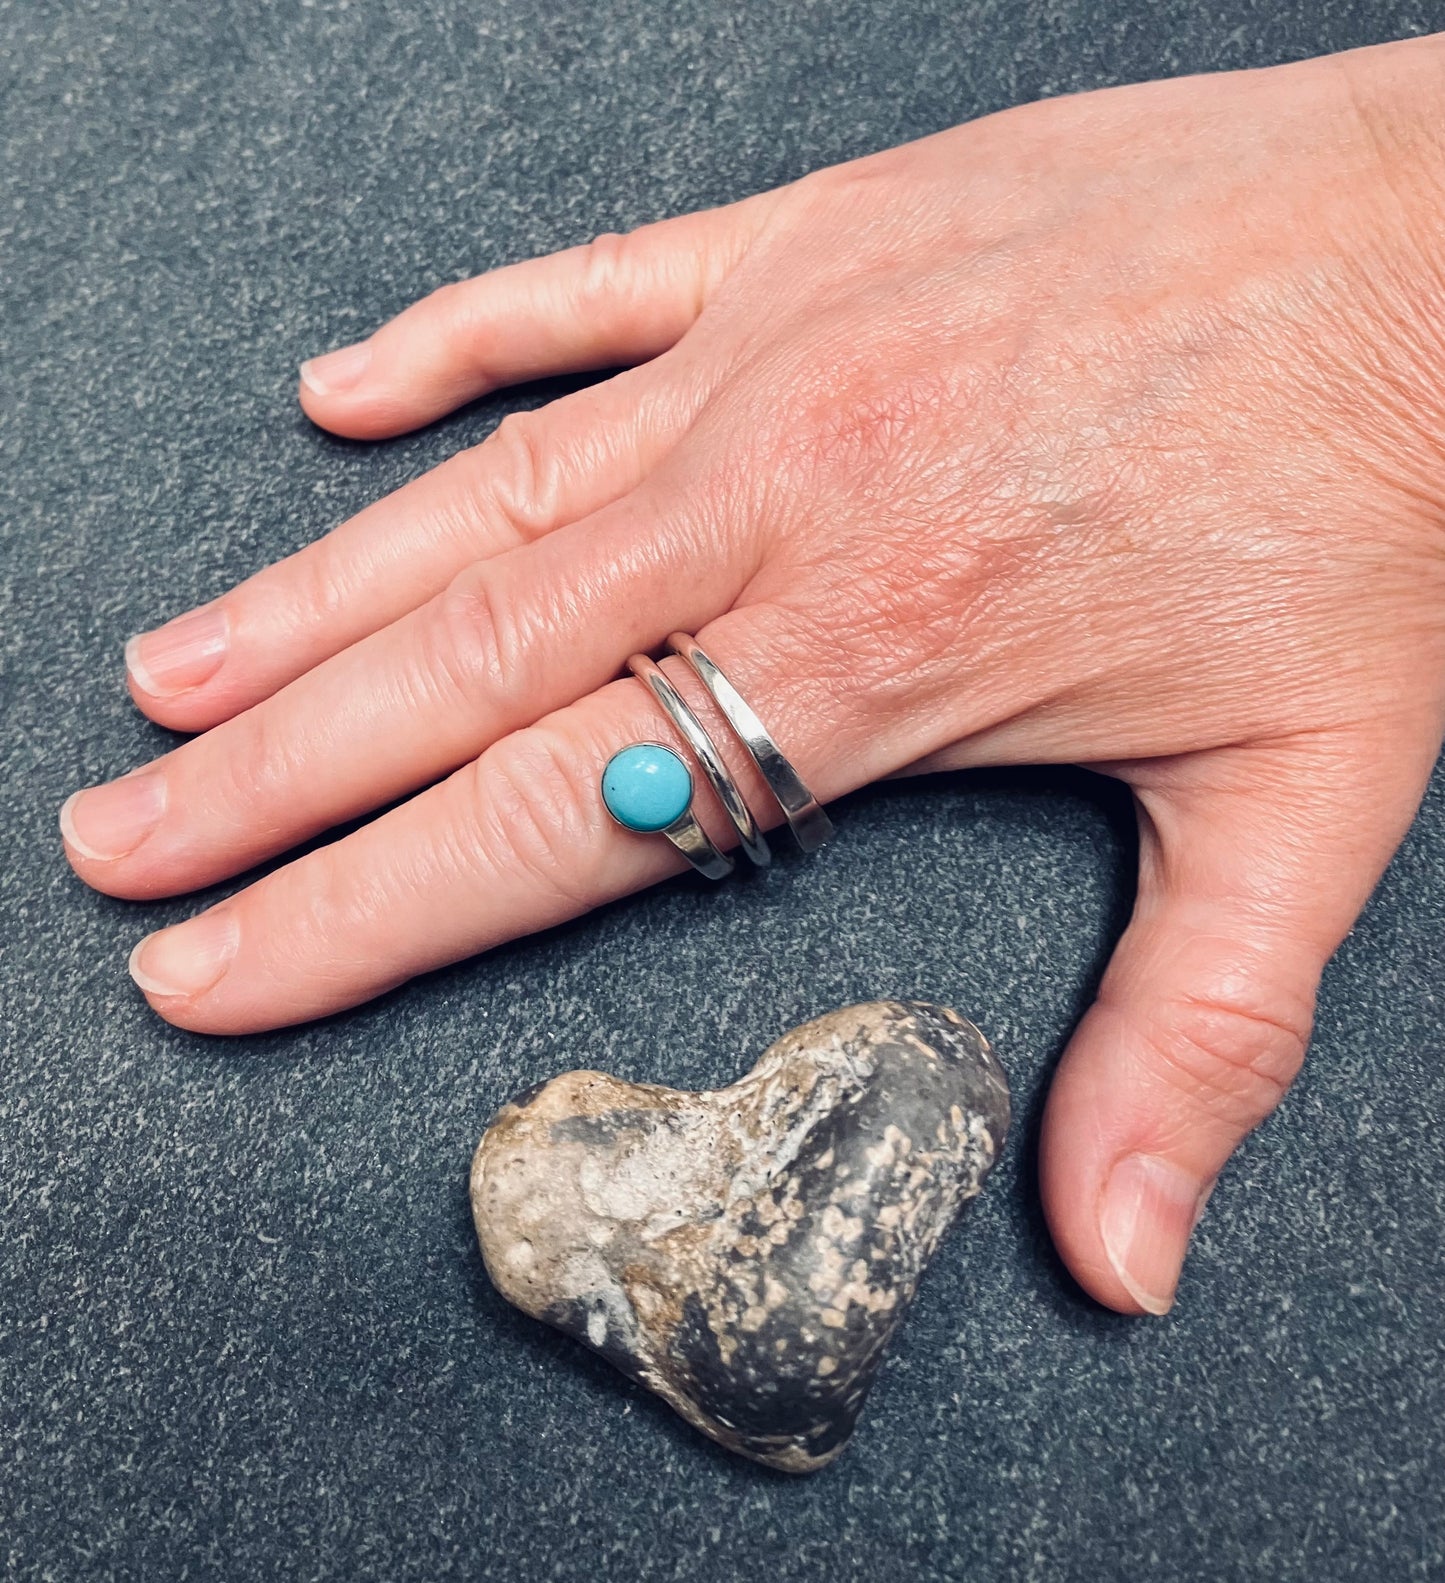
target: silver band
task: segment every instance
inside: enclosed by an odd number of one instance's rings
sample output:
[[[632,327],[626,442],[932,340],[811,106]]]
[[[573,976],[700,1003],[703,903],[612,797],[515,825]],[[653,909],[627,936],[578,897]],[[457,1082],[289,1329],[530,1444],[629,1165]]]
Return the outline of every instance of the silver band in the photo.
[[[761,722],[730,681],[689,634],[674,632],[667,638],[667,646],[687,662],[705,686],[775,796],[801,850],[813,853],[833,835],[835,826]]]
[[[645,654],[637,653],[628,658],[627,665],[632,674],[646,684],[654,697],[686,740],[739,836],[742,846],[754,863],[762,867],[771,861],[771,853],[758,825],[712,740],[693,711],[658,665]],[[664,833],[671,835],[675,827],[669,826]],[[687,853],[696,866],[701,866]]]
[[[701,874],[710,879],[719,880],[728,876],[734,869],[733,859],[717,848],[690,809],[661,831]]]

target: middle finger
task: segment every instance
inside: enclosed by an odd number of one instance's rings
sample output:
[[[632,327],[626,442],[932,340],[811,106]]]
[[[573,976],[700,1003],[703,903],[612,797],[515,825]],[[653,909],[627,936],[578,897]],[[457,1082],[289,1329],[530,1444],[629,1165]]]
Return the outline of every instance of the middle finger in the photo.
[[[268,697],[302,674],[424,603],[470,563],[527,543],[614,502],[642,482],[684,431],[704,393],[700,379],[664,377],[654,363],[563,397],[541,408],[510,414],[484,442],[453,457],[292,554],[247,578],[215,600],[127,643],[126,657],[132,696],[148,716],[178,731],[206,730]]]
[[[732,605],[754,569],[750,545],[713,535],[704,521],[650,484],[592,516],[532,543],[470,566],[420,608],[302,676],[270,698],[114,783],[79,792],[66,804],[61,821],[71,862],[86,883],[112,895],[139,898],[171,894],[211,884],[448,773],[497,739],[609,681],[632,651],[654,647],[671,629],[695,630]]]

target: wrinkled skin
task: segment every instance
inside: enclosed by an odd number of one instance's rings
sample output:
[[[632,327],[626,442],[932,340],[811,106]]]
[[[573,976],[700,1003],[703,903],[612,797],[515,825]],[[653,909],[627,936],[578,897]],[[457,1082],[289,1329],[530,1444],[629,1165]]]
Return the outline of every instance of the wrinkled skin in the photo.
[[[1142,848],[1137,910],[1054,1081],[1043,1137],[1041,1190],[1061,1254],[1091,1294],[1126,1313],[1168,1308],[1195,1217],[1227,1155],[1282,1096],[1307,1042],[1318,978],[1411,821],[1445,731],[1445,165],[1445,36],[1286,67],[1131,87],[1027,106],[808,177],[786,188],[441,289],[351,351],[306,366],[300,400],[318,425],[364,439],[402,432],[496,386],[558,370],[626,366],[625,372],[501,425],[495,435],[180,622],[129,645],[132,694],[153,720],[201,736],[65,808],[67,854],[86,882],[117,897],[152,898],[205,886],[409,792],[398,808],[138,946],[132,970],[158,1013],[190,1030],[237,1033],[309,1019],[678,871],[671,845],[615,827],[596,793],[600,767],[621,744],[671,732],[622,661],[678,628],[697,632],[824,799],[897,771],[1022,762],[1081,762],[1126,780],[1136,796]],[[669,660],[759,810],[768,804],[687,670]],[[700,795],[703,822],[726,845],[721,812]]]

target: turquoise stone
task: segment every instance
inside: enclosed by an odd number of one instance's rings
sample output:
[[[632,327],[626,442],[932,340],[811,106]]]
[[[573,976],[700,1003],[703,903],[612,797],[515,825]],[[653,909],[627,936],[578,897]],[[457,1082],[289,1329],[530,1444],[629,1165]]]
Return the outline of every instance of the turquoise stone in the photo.
[[[619,823],[637,832],[657,832],[674,822],[689,806],[692,795],[692,777],[682,759],[670,749],[657,744],[639,743],[619,751],[606,763],[600,786],[605,807]]]

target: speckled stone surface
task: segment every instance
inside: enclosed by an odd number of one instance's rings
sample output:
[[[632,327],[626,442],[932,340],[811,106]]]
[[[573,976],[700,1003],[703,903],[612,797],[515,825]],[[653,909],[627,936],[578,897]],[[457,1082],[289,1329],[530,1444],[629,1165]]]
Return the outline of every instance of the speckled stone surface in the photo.
[[[1010,1113],[1007,1079],[979,1029],[949,1008],[893,1000],[839,1008],[782,1035],[740,1080],[701,1094],[581,1070],[562,1074],[504,1104],[482,1137],[470,1174],[473,1213],[489,1277],[509,1302],[588,1345],[667,1401],[683,1418],[728,1448],[789,1473],[816,1472],[846,1448],[890,1339],[908,1313],[924,1271],[961,1209],[977,1195],[1005,1145]]]
[[[1060,770],[976,775],[876,788],[835,807],[840,834],[824,851],[713,887],[691,876],[313,1027],[231,1042],[174,1032],[148,1012],[123,970],[134,939],[208,900],[121,903],[85,890],[64,865],[53,824],[63,795],[169,745],[130,705],[119,670],[123,640],[297,546],[561,384],[492,400],[422,435],[376,448],[327,440],[293,406],[294,363],[366,329],[437,281],[760,187],[1026,97],[1167,72],[1265,63],[1441,24],[1426,0],[834,0],[590,0],[368,0],[163,6],[132,0],[0,0],[0,1136],[0,1577],[27,1580],[688,1580],[1234,1580],[1432,1579],[1445,1573],[1445,1037],[1445,775],[1325,981],[1315,1048],[1296,1090],[1220,1179],[1170,1317],[1143,1323],[1105,1314],[1079,1295],[1050,1250],[1033,1188],[1038,1114],[1050,1069],[1128,911],[1133,857],[1127,806],[1107,783]],[[936,1258],[845,1458],[811,1479],[793,1480],[729,1456],[586,1349],[509,1308],[487,1282],[471,1224],[465,1165],[488,1116],[509,1094],[570,1065],[697,1089],[732,1080],[738,1054],[833,1006],[886,995],[958,1005],[988,1031],[1014,1087],[1015,1135],[986,1192]]]

